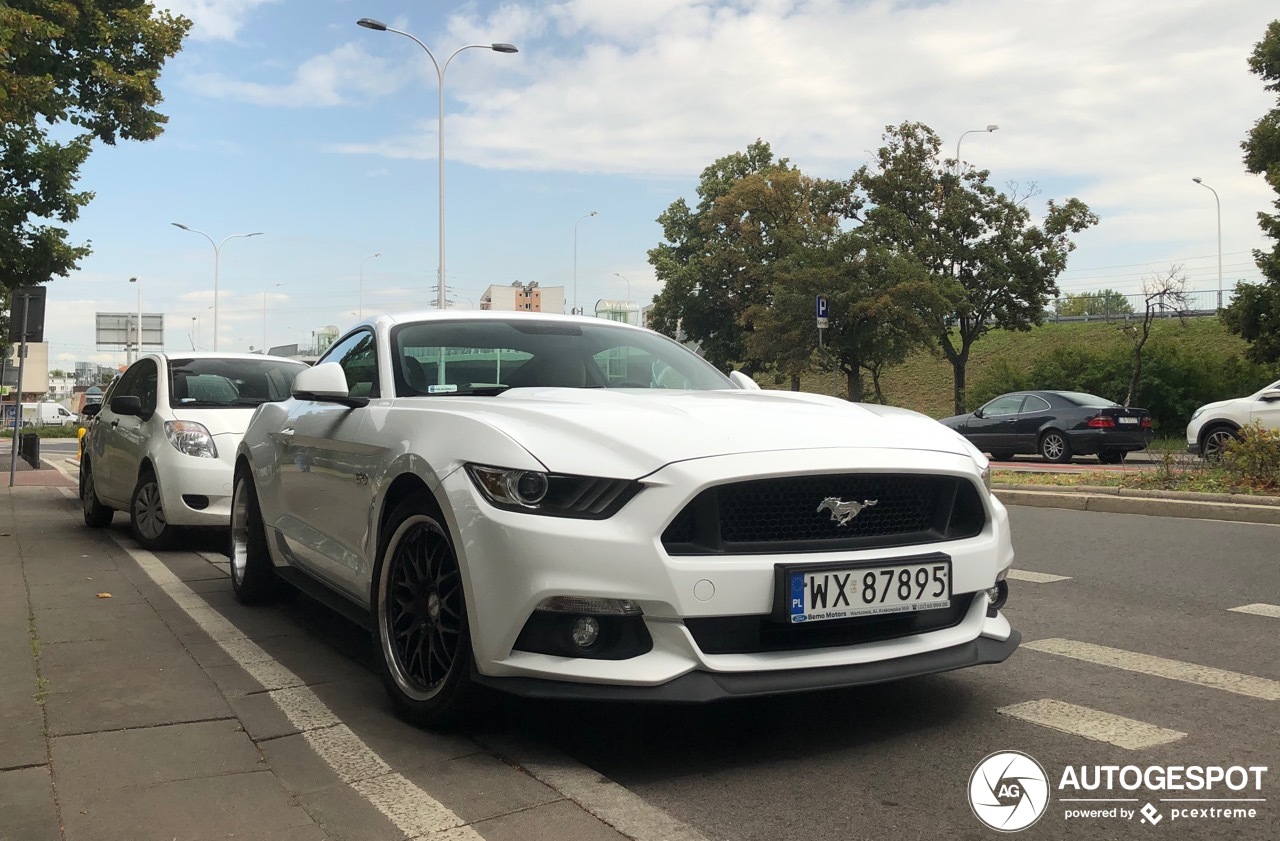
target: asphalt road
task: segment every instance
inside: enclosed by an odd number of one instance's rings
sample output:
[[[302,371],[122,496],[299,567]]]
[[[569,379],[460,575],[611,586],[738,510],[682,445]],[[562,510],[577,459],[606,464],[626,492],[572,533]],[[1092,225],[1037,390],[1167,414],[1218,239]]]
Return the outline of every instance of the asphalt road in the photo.
[[[1036,759],[1048,774],[1053,797],[1040,821],[1019,836],[1040,839],[1172,838],[1275,839],[1280,810],[1280,617],[1232,611],[1247,604],[1280,605],[1280,531],[1278,527],[1013,507],[1011,511],[1021,580],[1014,580],[1007,615],[1024,636],[1024,647],[1004,664],[849,691],[698,707],[534,703],[497,695],[484,698],[466,735],[520,767],[544,750],[565,754],[709,839],[988,839],[998,835],[979,823],[968,803],[968,782],[977,762],[993,752],[1017,749]],[[382,717],[377,733],[361,711],[385,705],[377,679],[367,668],[368,637],[305,597],[278,607],[247,609],[234,604],[227,581],[183,572],[212,606],[285,666],[296,671],[339,657],[354,665],[353,678],[317,690],[354,733],[372,744],[452,744],[458,737],[425,734]],[[1066,766],[1267,766],[1260,791],[1164,792],[1062,792],[1056,786]],[[1229,803],[1172,803],[1161,797],[1265,798],[1265,802],[1235,804],[1259,810],[1253,820],[1174,819],[1171,809],[1233,806]],[[1155,827],[1134,818],[1066,819],[1068,808],[1141,808],[1149,802],[1159,814]],[[162,563],[181,573],[200,557],[216,565],[222,537],[209,534],[197,551],[159,553]],[[1062,796],[1125,798],[1126,803],[1065,803]],[[1029,702],[1053,727],[1014,717]],[[224,691],[234,693],[243,679],[223,670]],[[1025,572],[1066,578],[1028,582]],[[1087,728],[1093,738],[1055,728]],[[274,768],[275,757],[267,740],[263,751]]]

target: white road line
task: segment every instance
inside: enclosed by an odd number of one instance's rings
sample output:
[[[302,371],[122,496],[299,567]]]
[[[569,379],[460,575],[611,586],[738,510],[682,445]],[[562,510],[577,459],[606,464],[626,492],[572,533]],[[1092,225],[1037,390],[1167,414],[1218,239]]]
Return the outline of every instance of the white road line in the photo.
[[[1054,638],[1022,643],[1024,648],[1059,655],[1097,664],[1175,680],[1265,700],[1280,700],[1280,681],[1273,680],[1082,642]]]
[[[1020,570],[1010,569],[1006,575],[1010,579],[1035,583],[1052,583],[1060,581],[1071,580],[1071,577]]]
[[[998,713],[1062,732],[1083,737],[1091,740],[1109,743],[1130,750],[1138,750],[1172,742],[1185,737],[1187,733],[1163,728],[1140,721],[1051,699],[1043,699],[997,708]]]
[[[592,815],[634,841],[709,841],[704,835],[661,810],[647,803],[634,793],[568,758],[549,750],[505,737],[485,737],[484,743],[493,750],[521,767],[532,776],[576,803]]]
[[[1280,606],[1276,605],[1261,603],[1257,603],[1229,609],[1231,611],[1275,618],[1280,618]]]
[[[267,690],[269,695],[316,752],[337,775],[389,819],[406,838],[425,841],[483,841],[482,836],[450,810],[391,767],[342,722],[301,679],[271,657],[183,583],[154,554],[127,544],[125,539],[113,533],[112,537],[154,581],[234,660]]]

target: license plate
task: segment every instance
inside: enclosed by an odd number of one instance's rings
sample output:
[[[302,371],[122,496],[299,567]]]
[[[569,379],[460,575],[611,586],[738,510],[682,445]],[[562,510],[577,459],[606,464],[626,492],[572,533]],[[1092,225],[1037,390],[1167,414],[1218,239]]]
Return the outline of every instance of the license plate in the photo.
[[[1135,425],[1139,423],[1139,419],[1134,417],[1121,417],[1118,419],[1120,424]]]
[[[951,593],[950,558],[941,554],[906,562],[889,562],[845,567],[834,565],[803,568],[783,567],[783,580],[787,597],[785,613],[790,624],[917,611],[950,607]]]

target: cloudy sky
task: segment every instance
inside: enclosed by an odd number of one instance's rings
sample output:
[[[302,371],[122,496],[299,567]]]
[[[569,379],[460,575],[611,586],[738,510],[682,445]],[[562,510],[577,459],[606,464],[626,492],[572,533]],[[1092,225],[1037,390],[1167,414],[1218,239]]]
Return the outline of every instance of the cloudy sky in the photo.
[[[951,157],[963,132],[999,125],[964,137],[960,156],[999,184],[1038,185],[1037,210],[1047,198],[1080,197],[1101,216],[1101,225],[1082,235],[1060,284],[1066,293],[1109,287],[1135,293],[1144,277],[1182,265],[1193,289],[1216,291],[1219,280],[1215,195],[1190,179],[1199,176],[1221,197],[1223,272],[1228,290],[1237,279],[1258,280],[1250,251],[1266,245],[1255,219],[1276,197],[1241,165],[1240,140],[1274,101],[1245,60],[1279,10],[1272,0],[595,0],[428,3],[405,0],[160,0],[195,21],[189,40],[161,77],[169,128],[157,142],[99,148],[83,172],[81,186],[97,194],[72,232],[95,250],[72,277],[52,282],[47,333],[54,367],[78,360],[123,361],[93,344],[94,313],[135,310],[165,313],[169,348],[212,347],[214,249],[204,237],[170,226],[179,221],[214,239],[258,231],[262,236],[226,241],[220,258],[219,349],[268,346],[309,340],[314,329],[353,324],[357,312],[434,305],[438,253],[437,78],[428,55],[408,38],[355,26],[366,15],[417,35],[441,61],[469,43],[512,42],[518,54],[466,49],[449,64],[444,88],[448,289],[457,307],[474,307],[487,285],[535,281],[565,290],[589,311],[598,297],[649,301],[658,289],[645,254],[662,239],[656,218],[675,198],[692,196],[704,166],[761,138],[812,176],[846,177],[871,157],[885,126],[912,119],[933,127]]]

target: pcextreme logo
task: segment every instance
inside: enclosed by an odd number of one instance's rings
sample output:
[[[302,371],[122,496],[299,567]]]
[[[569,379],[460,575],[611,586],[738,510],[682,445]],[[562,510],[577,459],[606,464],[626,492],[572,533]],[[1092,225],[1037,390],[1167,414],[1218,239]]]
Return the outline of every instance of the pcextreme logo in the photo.
[[[1168,819],[1168,825],[1189,821],[1209,821],[1217,823],[1257,819],[1265,808],[1266,798],[1262,795],[1267,766],[1189,764],[1164,766],[1108,765],[1066,765],[1055,788],[1064,820],[1117,820],[1140,823],[1153,827]],[[971,772],[967,794],[974,814],[984,825],[1001,832],[1018,832],[1036,823],[1048,810],[1052,788],[1044,768],[1035,759],[1020,751],[1001,751],[985,757]]]

